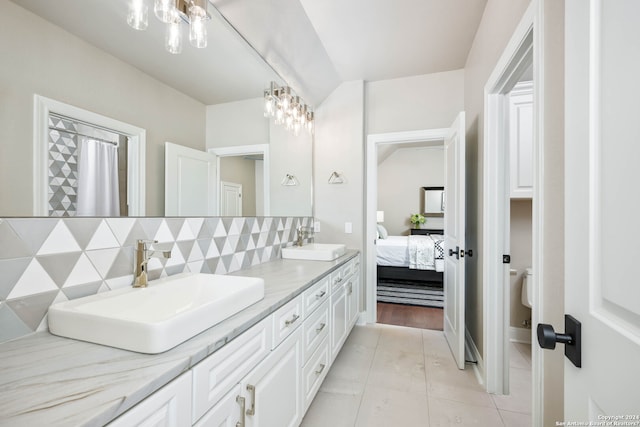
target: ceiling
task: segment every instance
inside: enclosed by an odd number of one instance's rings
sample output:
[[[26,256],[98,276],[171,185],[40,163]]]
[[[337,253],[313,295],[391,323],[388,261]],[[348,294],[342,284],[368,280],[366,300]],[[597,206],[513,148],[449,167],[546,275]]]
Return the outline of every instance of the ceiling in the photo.
[[[163,25],[153,17],[152,0],[147,0],[150,6],[149,29],[144,32],[137,32],[126,25],[127,0],[90,1],[86,0],[11,0],[167,84],[208,105],[256,97],[276,77],[273,69],[309,103],[317,105],[343,81],[354,80],[372,81],[463,69],[487,0],[210,0],[213,19],[208,23],[209,47],[197,51],[186,43],[182,54],[173,56],[165,52],[163,46]],[[239,49],[246,40],[254,49]]]

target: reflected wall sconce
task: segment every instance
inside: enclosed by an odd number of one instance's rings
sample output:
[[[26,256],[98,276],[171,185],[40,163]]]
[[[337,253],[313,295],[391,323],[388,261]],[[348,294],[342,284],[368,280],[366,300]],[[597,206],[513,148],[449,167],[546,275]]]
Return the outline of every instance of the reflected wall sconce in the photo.
[[[329,176],[328,182],[330,184],[342,184],[346,182],[343,174],[335,171]]]
[[[276,82],[271,82],[269,89],[264,90],[264,98],[265,102],[264,109],[264,116],[268,118],[273,118],[276,125],[284,125],[286,129],[292,131],[297,137],[301,129],[306,128],[309,134],[313,134],[314,126],[314,114],[311,107],[305,103],[300,97],[295,95],[289,86],[277,86]]]
[[[295,186],[299,185],[299,182],[295,176],[287,173],[281,182],[282,187],[283,186]]]
[[[167,25],[165,37],[165,48],[169,53],[178,54],[182,52],[183,41],[182,26],[183,22],[189,25],[189,41],[195,48],[205,48],[207,44],[207,30],[204,22],[212,18],[207,9],[209,0],[153,0],[154,14],[159,20]],[[127,16],[127,24],[138,31],[146,30],[148,26],[148,12],[149,8],[145,0],[129,0],[129,8]]]

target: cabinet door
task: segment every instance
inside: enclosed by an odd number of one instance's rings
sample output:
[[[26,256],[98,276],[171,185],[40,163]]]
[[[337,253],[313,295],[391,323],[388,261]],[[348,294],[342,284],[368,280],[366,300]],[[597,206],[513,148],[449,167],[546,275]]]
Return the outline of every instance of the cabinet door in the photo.
[[[108,425],[111,427],[129,427],[133,426],[148,427],[164,426],[169,427],[180,427],[191,425],[191,371],[188,371],[141,402]]]
[[[347,322],[347,299],[345,286],[342,286],[331,295],[331,350],[332,360],[335,358],[341,347],[346,334]]]
[[[301,328],[298,328],[242,381],[242,393],[246,400],[246,427],[296,427],[302,419],[302,387],[301,374],[302,370],[301,353]]]
[[[355,323],[357,319],[359,312],[359,290],[360,286],[359,271],[354,273],[352,277],[349,281],[346,286],[347,297],[348,303],[348,315],[347,330],[347,334]]]
[[[532,198],[533,190],[533,105],[532,82],[521,82],[516,85],[512,91],[509,98],[510,110],[510,118],[509,122],[510,132],[510,167],[511,171],[510,176],[511,198]]]
[[[242,424],[243,417],[244,397],[240,396],[241,389],[239,383],[199,420],[194,426],[197,427],[235,427]]]

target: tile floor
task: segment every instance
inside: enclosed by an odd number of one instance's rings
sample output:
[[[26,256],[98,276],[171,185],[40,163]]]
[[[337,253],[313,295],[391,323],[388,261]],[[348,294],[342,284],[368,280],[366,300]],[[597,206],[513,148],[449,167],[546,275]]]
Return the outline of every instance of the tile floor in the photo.
[[[524,344],[511,344],[511,381],[512,394],[508,396],[495,396],[486,393],[478,383],[472,369],[457,370],[442,332],[379,324],[355,327],[336,360],[302,422],[303,427],[333,427],[418,426],[422,427],[451,426],[531,426],[531,346]]]

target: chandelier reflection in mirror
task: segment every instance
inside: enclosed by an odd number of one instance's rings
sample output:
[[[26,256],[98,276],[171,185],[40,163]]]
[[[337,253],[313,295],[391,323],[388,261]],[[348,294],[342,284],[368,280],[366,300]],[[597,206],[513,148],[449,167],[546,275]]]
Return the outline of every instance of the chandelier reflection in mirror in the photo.
[[[292,131],[296,136],[299,135],[301,129],[305,129],[312,135],[314,127],[314,114],[310,106],[306,105],[300,97],[293,94],[291,88],[287,86],[279,87],[275,82],[271,82],[270,87],[264,91],[265,108],[264,109],[264,116],[268,118],[273,118],[275,124],[284,125],[286,129]]]
[[[178,54],[182,52],[183,45],[182,22],[189,24],[189,39],[191,44],[198,48],[205,48],[207,44],[207,31],[205,22],[211,18],[207,10],[208,0],[152,0],[153,4],[154,14],[160,21],[166,24],[165,49],[172,54]],[[137,30],[145,30],[148,26],[148,12],[149,8],[145,0],[130,0],[127,21],[130,26]]]

